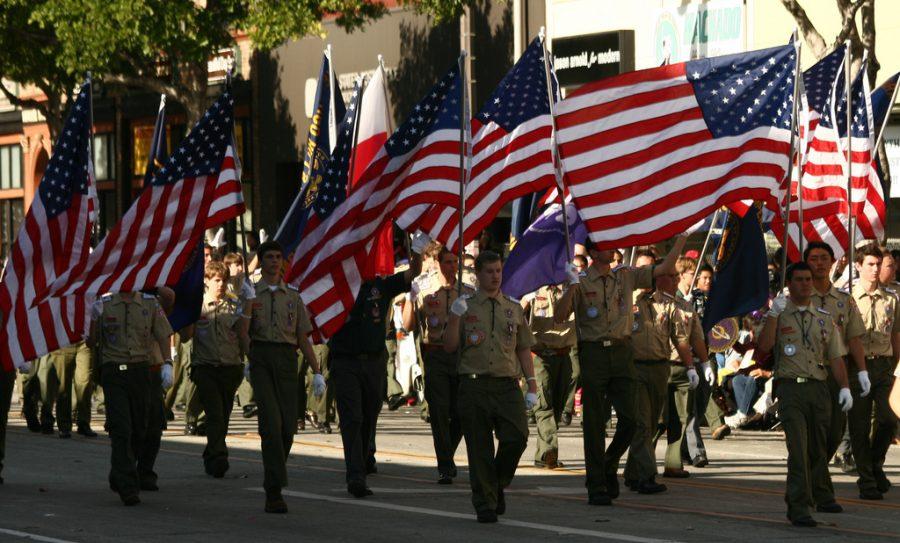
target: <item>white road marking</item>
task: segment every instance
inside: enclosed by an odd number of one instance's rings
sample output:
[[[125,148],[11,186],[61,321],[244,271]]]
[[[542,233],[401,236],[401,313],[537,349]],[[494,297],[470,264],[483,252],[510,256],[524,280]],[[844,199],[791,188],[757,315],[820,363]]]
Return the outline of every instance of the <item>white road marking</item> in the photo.
[[[77,543],[73,541],[54,538],[15,530],[0,528],[0,533],[17,537],[24,539],[48,543]]]

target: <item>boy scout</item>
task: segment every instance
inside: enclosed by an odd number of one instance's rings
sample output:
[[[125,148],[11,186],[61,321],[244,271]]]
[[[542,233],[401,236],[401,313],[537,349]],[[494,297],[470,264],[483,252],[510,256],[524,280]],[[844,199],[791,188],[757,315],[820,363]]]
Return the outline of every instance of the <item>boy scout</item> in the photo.
[[[853,402],[848,383],[843,357],[846,353],[840,334],[827,311],[811,304],[812,276],[809,266],[801,262],[790,266],[785,273],[790,298],[780,295],[773,302],[758,342],[760,353],[773,353],[775,361],[774,374],[779,417],[783,425],[788,453],[786,490],[787,516],[794,526],[813,527],[817,525],[808,508],[814,503],[818,512],[837,513],[843,511],[827,482],[828,459],[826,455],[826,444],[832,404],[827,383],[828,365],[840,386],[839,401],[842,411],[850,410]]]
[[[409,317],[403,326],[408,330],[413,330],[418,323],[424,369],[424,394],[429,406],[430,423],[438,466],[438,484],[450,484],[458,472],[453,457],[462,438],[462,432],[457,407],[459,380],[456,366],[458,353],[444,351],[443,334],[451,306],[458,296],[457,282],[459,261],[457,255],[442,245],[437,256],[439,273],[418,292],[419,282],[412,282],[411,297],[415,299],[415,311],[404,311],[404,315]],[[474,292],[469,286],[463,285],[463,295],[470,295]]]
[[[110,488],[119,494],[125,506],[140,503],[139,492],[141,484],[137,464],[144,447],[147,431],[151,386],[150,372],[151,354],[150,341],[156,341],[161,352],[168,352],[172,330],[155,295],[130,292],[103,295],[92,307],[90,328],[87,345],[100,348],[100,379],[104,392],[105,409],[111,442],[111,468],[109,476]],[[163,381],[172,382],[171,360],[166,360],[162,368]]]
[[[479,287],[472,297],[461,297],[453,302],[443,337],[444,350],[450,354],[461,348],[460,366],[459,412],[467,449],[472,499],[478,522],[491,523],[506,511],[504,490],[512,481],[520,458],[527,445],[528,430],[526,411],[537,405],[537,389],[530,349],[534,344],[534,339],[519,304],[501,294],[502,266],[500,256],[492,251],[482,251],[476,259],[475,266]],[[524,401],[518,382],[520,374],[525,376],[529,388]],[[499,443],[495,456],[494,449],[494,433]]]
[[[570,287],[555,305],[556,320],[562,321],[575,309],[579,336],[578,348],[581,374],[586,473],[586,484],[590,505],[609,505],[619,492],[617,474],[619,460],[632,441],[635,429],[634,408],[635,372],[630,338],[633,324],[632,301],[633,291],[637,288],[651,288],[655,276],[674,273],[676,259],[684,245],[686,238],[680,235],[663,263],[655,267],[634,268],[625,266],[611,269],[614,250],[590,247],[592,263],[582,278],[570,265],[569,274]],[[605,446],[604,400],[609,400],[617,414],[616,434],[607,450]]]
[[[880,285],[878,278],[882,254],[880,249],[873,244],[857,250],[856,265],[860,278],[853,288],[852,294],[866,328],[862,341],[866,359],[867,379],[871,381],[871,392],[868,396],[859,398],[854,407],[848,414],[848,423],[853,451],[859,477],[857,482],[862,499],[880,500],[889,489],[891,485],[884,472],[883,467],[887,451],[893,439],[897,421],[890,409],[889,400],[893,372],[900,354],[900,304],[896,293]],[[851,385],[855,389],[862,389],[861,378],[851,376]],[[874,418],[875,429],[871,427]]]
[[[642,289],[637,292],[634,307],[634,323],[632,327],[636,381],[635,399],[636,429],[628,454],[624,476],[627,485],[643,494],[652,494],[666,490],[665,486],[654,481],[657,474],[655,452],[653,441],[659,419],[668,396],[669,364],[670,351],[675,347],[684,365],[690,364],[691,360],[684,320],[676,305],[675,297],[661,288],[665,282],[674,284],[674,276],[668,275],[657,276],[657,290]]]
[[[534,369],[538,387],[538,404],[534,409],[537,432],[537,446],[535,454],[535,466],[555,469],[562,466],[558,458],[558,429],[567,398],[567,391],[572,375],[572,363],[570,352],[576,341],[573,315],[563,323],[557,323],[554,318],[553,307],[564,292],[564,285],[551,285],[539,288],[525,304],[525,314],[529,316],[529,324],[534,335],[535,345],[531,348],[534,355]]]
[[[325,383],[319,370],[318,363],[307,335],[313,329],[297,289],[284,284],[281,278],[283,250],[276,241],[267,241],[259,246],[258,253],[263,277],[256,284],[251,313],[250,330],[249,372],[258,408],[258,430],[261,440],[264,469],[264,487],[266,494],[265,511],[269,513],[287,513],[287,507],[280,490],[288,484],[286,464],[297,424],[298,348],[313,366],[315,395],[324,394]]]
[[[52,412],[55,405],[56,415],[56,423],[59,430],[59,437],[65,439],[70,438],[73,423],[72,392],[75,388],[77,405],[78,433],[90,438],[98,435],[90,429],[90,383],[91,351],[82,341],[50,353],[44,360],[39,378],[41,384],[42,408],[42,426],[52,431],[53,419]]]
[[[182,330],[182,339],[192,339],[191,368],[191,378],[196,385],[200,402],[206,415],[206,434],[207,444],[203,452],[204,466],[206,473],[216,478],[222,478],[229,468],[227,447],[225,442],[235,394],[243,378],[243,358],[249,350],[249,339],[248,332],[251,306],[249,302],[242,305],[236,296],[228,292],[228,270],[223,263],[212,261],[206,265],[204,276],[205,292],[198,321]]]

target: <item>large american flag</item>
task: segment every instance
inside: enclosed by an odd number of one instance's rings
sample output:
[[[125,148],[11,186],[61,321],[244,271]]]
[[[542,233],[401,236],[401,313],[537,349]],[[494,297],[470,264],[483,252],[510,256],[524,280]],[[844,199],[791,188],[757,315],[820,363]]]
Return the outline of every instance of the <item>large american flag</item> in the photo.
[[[551,144],[552,122],[541,38],[536,38],[504,78],[472,121],[471,170],[466,188],[463,244],[467,244],[489,225],[503,206],[514,199],[556,185]],[[433,238],[449,246],[458,244],[459,224],[459,212],[457,207],[434,207],[423,216],[418,226]]]
[[[79,340],[87,331],[87,314],[91,301],[82,296],[52,297],[32,307],[36,299],[45,295],[53,281],[68,270],[82,266],[88,256],[95,209],[95,195],[91,157],[91,85],[89,81],[82,86],[73,104],[31,205],[21,226],[7,262],[0,290],[0,308],[3,325],[0,331],[0,362],[6,370]]]
[[[216,100],[142,192],[137,200],[94,250],[83,269],[65,274],[55,281],[51,293],[56,295],[134,291],[165,285],[174,285],[178,280],[184,266],[206,229],[213,228],[244,212],[244,205],[232,137],[233,129],[233,98],[227,89]]]
[[[601,248],[642,245],[661,241],[686,230],[719,206],[743,199],[767,200],[774,208],[789,161],[791,118],[796,55],[792,44],[748,53],[696,60],[628,73],[587,84],[557,105],[557,134],[565,179],[593,241]]]
[[[299,286],[302,297],[323,337],[328,338],[341,327],[353,305],[367,268],[365,261],[369,256],[376,235],[382,225],[393,219],[403,228],[409,228],[432,204],[454,206],[458,199],[461,172],[459,166],[462,86],[458,68],[454,66],[415,107],[408,118],[387,141],[357,183],[350,195],[333,210],[330,215],[301,241],[286,275],[287,280]]]

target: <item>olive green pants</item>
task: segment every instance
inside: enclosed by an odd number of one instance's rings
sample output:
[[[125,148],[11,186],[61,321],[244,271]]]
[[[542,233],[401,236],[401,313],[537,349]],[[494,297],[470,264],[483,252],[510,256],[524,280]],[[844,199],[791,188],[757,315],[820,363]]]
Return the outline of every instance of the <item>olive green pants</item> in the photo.
[[[299,355],[298,402],[298,419],[302,420],[306,415],[307,409],[314,414],[318,423],[335,423],[335,404],[334,387],[330,386],[330,371],[328,363],[328,346],[321,344],[312,346],[316,354],[323,377],[328,385],[325,394],[318,397],[313,394],[313,376],[312,367],[302,354]]]
[[[857,483],[860,490],[876,489],[876,475],[883,476],[883,467],[886,455],[894,436],[897,420],[889,405],[889,398],[893,380],[894,363],[892,357],[867,357],[866,365],[871,383],[871,392],[864,398],[859,396],[860,387],[857,372],[850,372],[849,380],[854,399],[852,408],[847,415],[853,453],[856,463],[859,477]]]
[[[581,375],[579,354],[577,345],[570,351],[570,356],[572,368],[572,372],[566,392],[565,406],[564,411],[572,417],[575,415],[575,398],[577,390],[581,385]]]
[[[670,364],[671,368],[668,383],[668,398],[665,414],[662,419],[666,425],[667,443],[665,458],[665,468],[676,469],[683,469],[682,446],[688,427],[687,423],[695,406],[694,391],[690,389],[687,373],[688,368],[682,365]]]
[[[620,459],[632,442],[635,430],[634,396],[635,388],[635,371],[633,361],[633,352],[629,339],[624,342],[604,347],[602,343],[584,341],[579,344],[579,354],[581,371],[585,465],[586,469],[586,485],[589,495],[606,493],[606,479],[616,474]],[[607,449],[605,441],[606,416],[609,411],[607,401],[616,410],[617,418],[615,434]]]
[[[788,519],[809,518],[813,505],[835,501],[827,480],[828,461],[826,448],[831,415],[831,396],[827,384],[823,381],[809,381],[802,383],[781,378],[776,384],[776,396],[778,400],[778,415],[783,425],[788,454],[785,502],[788,508]]]
[[[641,481],[654,479],[657,473],[654,438],[663,408],[667,400],[667,389],[670,372],[668,360],[635,360],[636,375],[635,406],[635,433],[628,453],[624,475],[625,480]]]
[[[829,366],[828,376],[826,382],[828,386],[831,403],[831,415],[827,434],[825,458],[829,460],[835,455],[843,439],[847,423],[847,415],[841,409],[838,399],[840,387],[833,375]],[[834,488],[830,473],[826,470],[826,482],[830,489],[832,494],[834,494]],[[854,404],[858,399],[858,394],[854,394]]]
[[[288,486],[286,462],[292,446],[297,423],[298,403],[297,387],[298,379],[298,369],[296,347],[290,344],[253,341],[249,352],[251,380],[258,409],[258,430],[261,440],[264,469],[264,489],[275,490]]]
[[[386,347],[388,353],[386,367],[386,398],[403,395],[403,390],[399,382],[396,378],[397,341],[385,341]],[[425,371],[423,366],[423,371]]]
[[[528,428],[524,400],[516,378],[486,378],[475,379],[461,377],[459,389],[459,414],[467,450],[473,506],[477,512],[496,510],[499,490],[505,489],[512,481],[520,459],[527,446]],[[495,455],[494,435],[499,443]]]
[[[0,475],[2,475],[3,463],[5,456],[5,446],[6,430],[12,395],[16,379],[16,371],[5,371],[0,367]],[[2,477],[0,477],[0,482],[2,482]]]
[[[534,367],[538,390],[538,403],[534,409],[537,433],[537,446],[535,456],[535,461],[542,461],[545,454],[551,451],[558,451],[558,427],[560,419],[566,405],[568,388],[571,382],[572,368],[571,357],[567,354],[556,354],[548,351],[545,356],[535,355],[534,360]]]
[[[243,378],[243,365],[219,366],[197,364],[192,367],[191,377],[196,386],[199,399],[206,416],[206,436],[207,444],[203,452],[204,467],[207,474],[222,476],[229,468],[226,441],[230,417],[233,409],[235,393]]]
[[[463,435],[458,412],[459,377],[456,366],[457,353],[447,353],[442,350],[431,350],[423,352],[425,368],[425,386],[424,393],[429,405],[430,423],[438,470],[442,474],[452,475],[456,470],[454,456]]]
[[[55,351],[46,356],[39,369],[39,377],[42,405],[41,411],[43,419],[51,419],[55,406],[57,427],[61,430],[71,430],[73,422],[73,388],[75,393],[75,406],[78,426],[90,426],[92,385],[90,381],[91,361],[91,351],[83,342],[74,346]]]
[[[111,443],[111,467],[109,475],[110,488],[124,497],[138,493],[140,481],[137,466],[138,458],[144,449],[147,430],[147,419],[150,400],[151,379],[148,364],[122,364],[109,362],[101,367],[101,382],[104,392],[106,415]]]
[[[41,384],[39,374],[43,362],[45,361],[46,357],[41,357],[31,361],[31,370],[26,374],[22,374],[20,387],[22,399],[22,411],[26,420],[38,421],[38,411],[41,398]]]

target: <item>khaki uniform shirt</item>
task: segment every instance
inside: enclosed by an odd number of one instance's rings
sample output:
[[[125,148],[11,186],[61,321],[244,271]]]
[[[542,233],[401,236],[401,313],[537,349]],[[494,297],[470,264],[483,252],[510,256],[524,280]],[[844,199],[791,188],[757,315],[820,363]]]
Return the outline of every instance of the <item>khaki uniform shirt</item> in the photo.
[[[194,326],[191,361],[191,365],[204,365],[227,366],[241,364],[240,347],[238,336],[235,328],[243,317],[240,303],[236,297],[227,293],[224,300],[219,300],[204,298],[200,316]]]
[[[555,305],[563,295],[564,290],[556,285],[542,287],[536,291],[534,297],[530,303],[530,326],[535,338],[534,352],[538,352],[549,349],[563,349],[575,346],[576,340],[574,321],[574,314],[571,314],[565,323],[556,323],[554,317],[555,313],[554,309]]]
[[[891,341],[892,334],[900,331],[900,304],[896,295],[881,286],[871,293],[867,293],[861,284],[856,284],[853,289],[853,297],[859,310],[861,318],[866,330],[862,337],[863,346],[866,356],[892,356],[893,351]]]
[[[632,337],[635,360],[668,360],[673,344],[687,343],[687,331],[684,324],[683,316],[679,311],[674,297],[659,291],[646,293],[637,292],[633,313]]]
[[[456,285],[448,287],[441,286],[437,279],[432,279],[427,286],[420,291],[417,297],[416,315],[421,334],[422,344],[439,345],[443,343],[442,338],[449,313],[449,308],[458,296]],[[463,294],[471,296],[475,291],[463,284]]]
[[[508,297],[501,295],[497,298],[488,297],[484,292],[478,291],[472,296],[467,298],[468,309],[461,318],[462,350],[459,374],[476,374],[497,377],[518,377],[521,373],[516,351],[523,349],[530,349],[535,342],[524,316],[524,312],[520,305]]]
[[[775,347],[773,353],[775,361],[775,378],[804,378],[818,380],[825,380],[828,374],[827,369],[830,360],[846,355],[846,348],[841,338],[840,330],[836,327],[830,314],[825,310],[812,304],[803,312],[789,299],[786,308],[778,318]]]
[[[140,363],[153,361],[152,342],[166,339],[174,333],[156,297],[150,294],[134,293],[129,301],[120,294],[106,294],[97,302],[100,315],[96,324],[99,328],[99,343],[101,355],[101,363]]]
[[[262,279],[256,284],[256,297],[252,302],[250,333],[251,340],[264,342],[285,343],[297,346],[299,340],[297,333],[297,323],[300,322],[300,330],[304,333],[312,332],[312,326],[305,307],[297,290],[293,287],[280,282],[272,287]]]
[[[687,301],[683,299],[677,299],[676,304],[679,314],[678,321],[683,329],[685,337],[685,342],[691,345],[698,341],[705,341],[701,324],[702,318],[692,302]],[[672,342],[669,357],[670,361],[677,364],[684,364],[674,344]]]
[[[854,300],[849,293],[838,289],[833,286],[823,294],[814,288],[812,298],[813,303],[829,312],[835,324],[840,331],[845,344],[851,339],[861,336],[867,332],[859,311]]]
[[[632,299],[633,291],[640,288],[653,288],[653,266],[637,268],[621,266],[602,275],[592,266],[582,276],[579,284],[575,286],[574,308],[578,313],[579,336],[581,341],[598,341],[604,339],[624,339],[630,337],[633,324]]]

